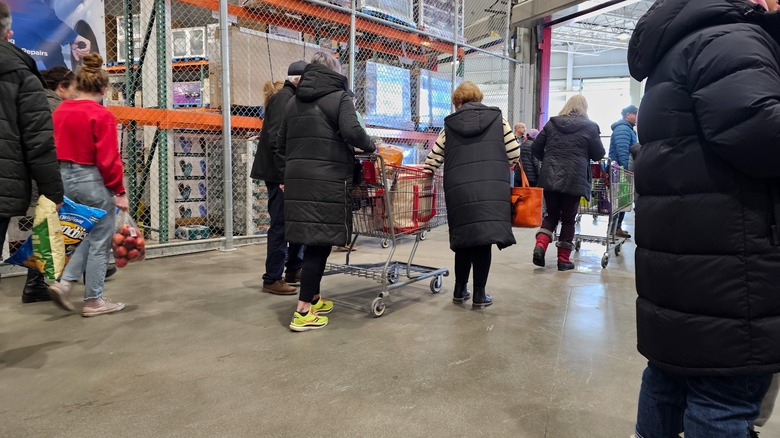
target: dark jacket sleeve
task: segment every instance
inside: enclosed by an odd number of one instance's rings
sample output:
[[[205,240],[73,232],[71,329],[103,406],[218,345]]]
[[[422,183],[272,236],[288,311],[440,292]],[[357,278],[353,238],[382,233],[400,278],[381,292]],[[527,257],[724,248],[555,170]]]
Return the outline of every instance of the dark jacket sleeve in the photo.
[[[780,178],[780,130],[777,125],[780,118],[780,87],[766,84],[780,84],[780,55],[769,35],[751,26],[746,26],[744,30],[722,34],[704,48],[692,62],[689,83],[697,117],[706,142],[719,156],[742,172],[757,177]],[[720,64],[718,68],[711,67]]]
[[[365,152],[369,153],[375,151],[376,147],[371,139],[359,123],[354,105],[351,98],[344,93],[340,102],[338,120],[339,129],[343,138],[348,144]]]
[[[275,134],[280,131],[281,127],[285,120],[286,103],[289,103],[289,99],[284,99],[280,92],[269,98],[268,107],[265,114],[271,115],[264,122],[263,129],[267,129],[269,133],[268,140],[269,149],[273,155],[274,164],[275,168],[280,170],[283,178],[285,166],[285,155],[284,150],[281,150],[279,144],[279,136]]]
[[[39,78],[28,71],[20,71],[20,86],[17,101],[18,122],[21,142],[30,174],[37,184],[39,193],[56,203],[62,203],[64,192],[56,151],[54,146],[52,116],[44,90]]]
[[[286,167],[286,157],[287,135],[288,127],[287,120],[295,99],[293,98],[288,101],[283,112],[284,116],[282,118],[277,135],[275,140],[276,154],[274,155],[276,163],[276,156],[281,156],[282,158],[281,164],[277,162],[283,180]]]
[[[543,161],[544,159],[544,155],[546,146],[546,142],[547,130],[543,128],[534,141],[532,148],[533,156],[537,158],[538,160]]]
[[[600,137],[600,130],[598,126],[594,124],[588,128],[588,147],[589,159],[593,161],[598,161],[604,158],[606,152],[602,141]],[[625,149],[628,151],[628,148]]]

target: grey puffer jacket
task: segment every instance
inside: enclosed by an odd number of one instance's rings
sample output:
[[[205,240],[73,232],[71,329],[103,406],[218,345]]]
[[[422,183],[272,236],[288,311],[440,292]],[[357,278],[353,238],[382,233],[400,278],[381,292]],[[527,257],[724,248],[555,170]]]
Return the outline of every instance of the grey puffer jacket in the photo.
[[[61,203],[64,193],[53,138],[51,111],[47,102],[40,75],[31,57],[9,42],[0,41],[0,110],[0,217],[6,218],[25,214],[30,204],[32,192],[32,181],[36,180],[40,193],[56,203]]]
[[[605,154],[605,150],[600,138],[598,125],[583,116],[557,116],[551,118],[535,140],[532,148],[534,156],[542,162],[538,186],[547,191],[585,197],[589,200],[591,195],[591,176],[590,160],[601,160]]]

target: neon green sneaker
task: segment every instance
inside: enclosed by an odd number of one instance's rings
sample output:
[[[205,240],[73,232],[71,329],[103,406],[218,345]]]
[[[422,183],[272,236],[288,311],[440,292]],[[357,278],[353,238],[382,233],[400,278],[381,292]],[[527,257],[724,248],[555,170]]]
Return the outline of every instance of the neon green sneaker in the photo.
[[[324,316],[319,316],[317,313],[310,310],[306,316],[302,316],[299,312],[295,312],[291,323],[289,326],[292,331],[300,332],[322,328],[326,326],[328,322],[328,318]]]
[[[318,314],[322,315],[330,313],[333,309],[334,305],[332,301],[325,300],[321,296],[319,300],[316,304],[311,304],[311,310]]]

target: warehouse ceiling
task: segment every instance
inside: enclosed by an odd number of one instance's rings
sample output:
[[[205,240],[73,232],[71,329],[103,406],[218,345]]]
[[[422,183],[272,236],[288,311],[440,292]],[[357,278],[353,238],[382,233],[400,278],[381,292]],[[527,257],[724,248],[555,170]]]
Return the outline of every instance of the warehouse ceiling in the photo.
[[[645,13],[655,1],[649,0],[623,2],[597,12],[579,17],[572,21],[553,27],[552,50],[556,52],[563,52],[587,55],[597,55],[604,52],[617,49],[627,49],[629,40],[639,18]]]

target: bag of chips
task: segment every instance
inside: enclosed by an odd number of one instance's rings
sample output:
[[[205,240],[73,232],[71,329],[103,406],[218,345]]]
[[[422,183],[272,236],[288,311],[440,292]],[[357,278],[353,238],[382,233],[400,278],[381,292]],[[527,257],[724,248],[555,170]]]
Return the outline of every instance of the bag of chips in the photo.
[[[86,237],[91,229],[107,213],[103,210],[78,204],[65,197],[58,214],[55,204],[43,196],[40,196],[38,203],[33,224],[33,233],[11,257],[7,259],[6,263],[23,266],[40,271],[47,279],[54,280],[59,279],[68,261],[78,246]]]

